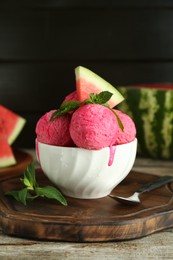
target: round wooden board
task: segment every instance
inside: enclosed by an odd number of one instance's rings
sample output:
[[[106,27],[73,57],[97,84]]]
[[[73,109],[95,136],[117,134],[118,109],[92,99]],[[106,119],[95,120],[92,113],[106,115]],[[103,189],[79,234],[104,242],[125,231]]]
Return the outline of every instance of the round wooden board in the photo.
[[[19,178],[20,177],[14,176],[6,180],[0,180],[0,224],[3,232],[9,235],[27,238],[45,240],[67,241],[80,242],[89,242],[110,241],[132,239],[142,237],[173,226],[173,203],[172,199],[173,193],[173,183],[144,194],[141,196],[142,204],[135,206],[129,206],[120,204],[109,197],[99,199],[87,200],[67,198],[68,206],[63,206],[54,200],[43,198],[39,198],[31,202],[26,206],[16,201],[12,198],[3,194],[8,191],[21,188]],[[131,172],[128,176],[118,187],[114,189],[113,193],[122,196],[133,194],[132,193],[143,184],[153,180],[158,177],[142,173]],[[37,171],[37,180],[40,186],[51,185],[48,180],[41,171]]]
[[[15,158],[16,158],[17,164],[13,166],[6,167],[0,168],[0,180],[4,179],[9,178],[12,176],[16,175],[20,175],[31,161],[32,161],[32,156],[29,154],[21,150],[16,149],[14,150],[13,150]]]

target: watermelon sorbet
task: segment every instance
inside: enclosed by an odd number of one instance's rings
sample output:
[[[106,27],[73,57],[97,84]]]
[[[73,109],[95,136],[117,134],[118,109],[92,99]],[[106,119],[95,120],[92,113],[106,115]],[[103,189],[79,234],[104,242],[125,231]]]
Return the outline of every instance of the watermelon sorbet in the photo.
[[[119,110],[114,110],[120,119],[123,125],[123,132],[120,128],[119,126],[118,131],[116,134],[116,140],[114,144],[114,145],[118,145],[127,143],[131,142],[135,139],[136,135],[136,128],[134,122],[131,118],[131,117],[124,113]]]
[[[86,149],[94,150],[98,150],[110,146],[123,144],[131,142],[135,139],[136,135],[136,128],[134,123],[130,116],[118,110],[114,110],[123,124],[124,130],[121,129],[118,123],[117,118],[111,109],[99,104],[88,104],[82,106],[72,113],[69,113],[54,119],[53,121],[50,120],[51,116],[56,110],[52,110],[48,112],[39,119],[36,126],[36,130],[37,140],[42,143],[59,146],[75,146]],[[75,101],[76,95],[72,94],[73,95],[69,94],[67,99],[71,101],[71,96]]]
[[[111,146],[115,143],[116,139],[116,134],[118,131],[119,126],[115,115],[110,109],[104,106],[97,104],[89,104],[83,106],[78,109],[73,113],[70,125],[70,134],[74,142],[77,146],[82,148],[89,149],[98,150],[105,147]]]
[[[94,199],[104,197],[110,194],[113,189],[125,178],[132,168],[135,159],[137,147],[136,130],[133,120],[127,115],[118,110],[113,109],[125,99],[118,90],[109,83],[93,72],[81,66],[75,68],[76,82],[76,90],[67,95],[62,101],[58,110],[52,110],[41,117],[38,121],[36,127],[36,151],[38,160],[43,171],[50,181],[54,183],[65,195],[76,198],[87,199]],[[51,121],[51,116],[55,111],[57,112]]]
[[[62,116],[53,120],[53,121],[50,120],[51,116],[56,110],[51,110],[45,114],[39,119],[37,123],[36,128],[37,141],[47,144],[59,146],[70,146],[74,143],[73,142],[70,135],[69,129],[71,116],[68,114]]]

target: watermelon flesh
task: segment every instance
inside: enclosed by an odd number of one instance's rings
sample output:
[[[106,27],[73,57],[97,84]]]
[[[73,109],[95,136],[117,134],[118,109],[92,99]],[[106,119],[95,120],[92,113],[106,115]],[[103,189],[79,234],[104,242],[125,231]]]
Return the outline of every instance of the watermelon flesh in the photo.
[[[8,142],[11,145],[16,139],[23,128],[26,122],[26,120],[12,111],[1,105],[0,106],[0,124],[2,129],[2,126],[5,130]]]
[[[75,69],[76,81],[77,99],[81,102],[89,98],[91,93],[97,94],[103,91],[108,91],[112,93],[113,94],[111,98],[108,102],[108,103],[112,109],[114,107],[118,104],[124,100],[124,98],[120,92],[114,87],[109,83],[99,76],[90,70],[81,66],[79,66]]]
[[[16,139],[25,125],[26,120],[12,111],[1,105],[0,106],[0,167],[5,167],[10,166],[16,164],[16,162],[11,145]]]
[[[11,166],[16,164],[16,160],[15,158],[11,147],[8,143],[7,139],[1,136],[0,137],[0,168],[3,167]]]

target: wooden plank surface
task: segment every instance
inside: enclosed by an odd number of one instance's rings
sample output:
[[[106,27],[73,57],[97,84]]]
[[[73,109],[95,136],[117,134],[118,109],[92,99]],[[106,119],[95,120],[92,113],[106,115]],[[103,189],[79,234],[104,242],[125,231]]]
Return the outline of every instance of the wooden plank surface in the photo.
[[[39,257],[43,259],[49,258],[51,260],[56,259],[60,260],[65,259],[69,260],[76,259],[78,260],[83,259],[92,259],[90,260],[106,259],[110,260],[117,259],[124,259],[122,260],[131,259],[172,259],[173,251],[172,243],[173,237],[173,229],[169,229],[140,239],[120,242],[98,243],[81,243],[55,242],[51,241],[47,242],[34,240],[24,239],[7,236],[0,231],[0,258],[5,259],[15,259],[13,260],[22,259],[35,259]],[[172,170],[173,168],[173,162],[166,162],[151,160],[137,159],[134,166],[134,170],[138,170],[148,172],[156,173],[160,175],[173,174]],[[35,151],[31,150],[25,150],[28,152],[35,157]]]
[[[168,230],[163,233],[158,233],[145,238],[140,239],[137,241],[129,241],[113,243],[82,243],[52,242],[44,242],[29,240],[27,240],[5,236],[0,233],[0,245],[1,249],[0,256],[3,260],[11,259],[15,260],[28,259],[33,259],[40,258],[44,260],[48,259],[51,260],[74,260],[88,259],[92,260],[105,259],[111,260],[116,259],[128,260],[141,259],[157,259],[161,260],[168,259],[172,259],[173,250],[172,246],[173,232],[172,230]]]

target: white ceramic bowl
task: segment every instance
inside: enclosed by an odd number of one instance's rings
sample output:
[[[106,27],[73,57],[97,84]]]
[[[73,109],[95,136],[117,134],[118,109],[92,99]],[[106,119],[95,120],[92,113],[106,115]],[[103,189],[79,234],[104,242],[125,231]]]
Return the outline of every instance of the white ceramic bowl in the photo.
[[[109,161],[113,154],[108,146],[100,150],[90,150],[73,147],[62,147],[49,145],[37,142],[37,157],[43,171],[50,181],[56,185],[61,190],[63,194],[71,197],[85,199],[92,199],[104,197],[110,194],[113,189],[128,175],[134,163],[136,155],[137,145],[137,138],[134,141],[126,144],[118,145],[113,147],[115,150],[114,159],[111,165],[109,167]]]

